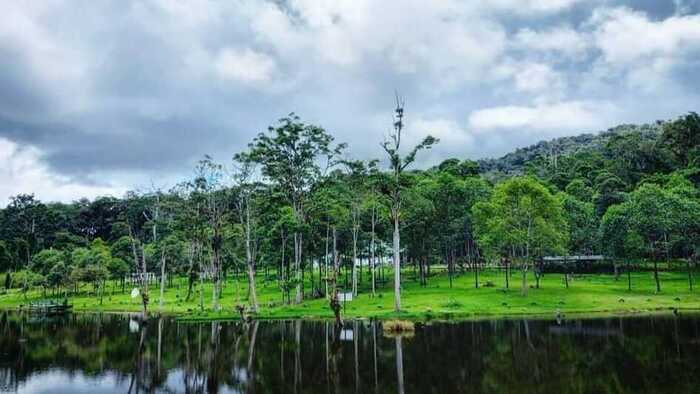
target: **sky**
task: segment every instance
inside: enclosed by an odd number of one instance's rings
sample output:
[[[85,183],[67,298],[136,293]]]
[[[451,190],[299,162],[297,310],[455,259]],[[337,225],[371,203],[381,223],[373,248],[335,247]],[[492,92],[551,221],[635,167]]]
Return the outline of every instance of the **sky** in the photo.
[[[353,159],[384,158],[379,144],[391,129],[395,91],[405,97],[406,146],[430,133],[442,141],[429,152],[421,153],[416,167],[431,166],[446,158],[475,159],[500,156],[516,148],[554,137],[604,130],[622,123],[648,123],[700,110],[700,0],[395,0],[234,0],[220,1],[188,0],[50,0],[34,1],[6,0],[0,6],[0,207],[17,193],[33,193],[43,201],[65,201],[107,195],[121,196],[128,190],[155,187],[166,189],[189,177],[196,162],[207,153],[225,165],[258,134],[292,111],[308,122],[322,126],[339,141],[350,144],[346,156]]]

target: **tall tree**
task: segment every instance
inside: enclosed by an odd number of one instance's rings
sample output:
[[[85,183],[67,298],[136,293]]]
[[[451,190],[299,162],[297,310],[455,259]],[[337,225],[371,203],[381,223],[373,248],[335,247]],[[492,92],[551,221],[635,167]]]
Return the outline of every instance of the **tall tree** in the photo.
[[[226,220],[228,199],[226,195],[227,191],[223,184],[223,166],[213,161],[211,157],[205,156],[196,167],[195,172],[194,188],[195,192],[194,197],[198,200],[197,204],[208,223],[208,239],[210,256],[209,274],[212,279],[212,307],[214,311],[218,311],[220,307],[221,288],[223,272],[222,249],[223,248],[224,226]]]
[[[439,140],[429,135],[422,140],[419,144],[414,147],[403,157],[400,152],[402,135],[404,127],[404,101],[397,96],[396,99],[396,107],[394,115],[393,131],[389,136],[389,138],[380,144],[387,154],[389,158],[393,181],[388,192],[391,200],[391,218],[393,222],[393,249],[394,283],[395,312],[400,312],[401,308],[401,285],[400,281],[401,275],[400,270],[401,266],[400,261],[400,240],[401,192],[403,188],[402,181],[402,176],[406,168],[415,161],[418,151],[425,149],[430,149]]]
[[[367,163],[358,160],[356,161],[343,161],[348,170],[347,181],[350,191],[350,196],[349,200],[350,208],[350,213],[352,225],[351,229],[353,248],[352,279],[352,292],[356,297],[358,290],[358,277],[357,273],[358,253],[358,243],[364,210],[367,207],[365,201],[371,194],[367,180],[369,175],[376,167],[377,161],[373,160]]]
[[[260,133],[249,146],[249,159],[261,165],[262,174],[283,191],[292,207],[299,223],[304,223],[306,212],[306,202],[310,188],[317,181],[324,171],[335,164],[335,159],[345,147],[345,143],[332,146],[334,138],[321,127],[304,123],[293,113],[279,120],[276,126],[270,126],[266,133]],[[296,297],[296,302],[301,303],[303,296],[303,288],[301,268],[302,261],[303,241],[302,232],[296,230],[293,235],[294,243],[294,266],[297,278]],[[325,169],[319,165],[319,159],[325,159]]]
[[[255,197],[256,185],[253,178],[255,174],[255,168],[254,163],[247,154],[242,153],[234,156],[234,162],[233,182],[235,197],[235,204],[238,215],[239,222],[243,228],[247,272],[248,276],[248,282],[249,302],[252,313],[256,313],[258,309],[258,305],[255,280],[256,260],[257,245],[254,238],[256,209],[254,205]]]
[[[122,218],[128,228],[129,238],[134,266],[137,275],[139,288],[139,294],[141,298],[143,310],[143,319],[147,318],[148,314],[148,306],[150,301],[149,294],[148,267],[147,263],[146,244],[150,234],[148,223],[149,219],[147,212],[153,212],[154,202],[150,196],[142,196],[134,192],[129,192],[123,202],[124,206],[121,210],[122,214]],[[157,238],[157,230],[155,233]]]

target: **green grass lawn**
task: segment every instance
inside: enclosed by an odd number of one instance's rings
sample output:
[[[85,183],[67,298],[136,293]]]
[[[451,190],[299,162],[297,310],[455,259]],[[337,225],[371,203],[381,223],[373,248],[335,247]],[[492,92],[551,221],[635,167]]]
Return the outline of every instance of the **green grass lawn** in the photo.
[[[527,296],[520,295],[521,272],[513,272],[510,289],[506,291],[504,273],[486,270],[480,274],[481,288],[475,289],[473,273],[469,272],[454,277],[452,289],[445,273],[431,277],[427,286],[422,287],[413,278],[412,271],[406,270],[402,284],[402,313],[396,314],[393,310],[393,283],[389,282],[379,286],[376,298],[371,296],[366,274],[359,296],[344,305],[343,314],[344,318],[360,318],[459,319],[502,318],[524,316],[551,318],[559,311],[564,314],[607,315],[614,314],[670,312],[674,307],[681,311],[700,311],[700,293],[688,291],[687,273],[681,272],[660,272],[662,292],[656,295],[652,272],[632,273],[632,292],[627,291],[627,276],[622,274],[617,282],[612,275],[590,274],[574,278],[567,290],[561,274],[547,274],[541,281],[539,289],[530,288]],[[236,301],[236,284],[230,276],[225,285],[221,301],[222,311],[215,313],[211,309],[211,285],[204,285],[204,311],[200,311],[198,290],[194,291],[191,299],[186,303],[187,284],[185,278],[178,278],[166,291],[162,313],[175,314],[184,319],[236,319],[238,315],[234,308]],[[297,305],[284,305],[281,301],[281,293],[275,281],[265,282],[260,275],[257,284],[260,309],[257,318],[333,318],[326,299],[307,300]],[[135,312],[141,311],[140,298],[131,299],[129,286],[123,294],[121,288],[108,285],[102,302],[93,294],[84,293],[69,298],[76,311]],[[31,301],[45,298],[40,290],[28,292],[26,298],[16,289],[0,296],[0,309],[16,308]],[[159,285],[150,287],[150,312],[159,312]],[[241,299],[246,297],[246,284],[241,275],[239,292]],[[531,273],[528,282],[534,288],[534,278]],[[484,286],[489,281],[494,287]],[[391,278],[390,272],[385,276]]]

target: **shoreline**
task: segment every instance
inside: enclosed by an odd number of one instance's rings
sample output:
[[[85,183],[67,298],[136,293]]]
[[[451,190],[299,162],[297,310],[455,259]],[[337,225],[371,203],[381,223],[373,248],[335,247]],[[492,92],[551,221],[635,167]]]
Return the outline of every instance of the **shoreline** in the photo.
[[[344,321],[368,320],[373,321],[404,320],[425,324],[433,322],[451,322],[455,323],[464,322],[533,320],[556,320],[556,315],[542,312],[489,313],[456,312],[450,313],[416,313],[407,312],[371,315],[355,315],[344,317]],[[652,309],[641,310],[631,309],[611,310],[561,311],[560,318],[564,320],[580,320],[618,318],[688,316],[700,316],[700,308],[682,308],[661,307]],[[218,313],[210,312],[202,314],[183,313],[170,311],[161,312],[153,311],[149,313],[149,318],[162,316],[173,318],[180,322],[214,322],[239,321],[243,320],[237,314],[225,312]],[[316,315],[277,314],[273,316],[267,315],[251,316],[250,321],[288,321],[292,320],[313,321],[333,321],[334,317],[330,313],[328,316]],[[101,314],[140,315],[140,311],[111,309],[76,309],[66,314]],[[0,312],[6,312],[19,313],[24,312],[31,313],[27,309],[19,307],[12,308],[2,307]]]

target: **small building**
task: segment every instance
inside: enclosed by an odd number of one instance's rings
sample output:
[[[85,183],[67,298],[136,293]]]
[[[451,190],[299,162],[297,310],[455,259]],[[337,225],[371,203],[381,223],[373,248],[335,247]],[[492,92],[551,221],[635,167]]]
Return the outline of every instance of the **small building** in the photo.
[[[614,266],[610,260],[604,255],[569,255],[565,256],[545,256],[542,260],[543,264],[542,268],[544,272],[552,272],[589,273],[614,272]]]

